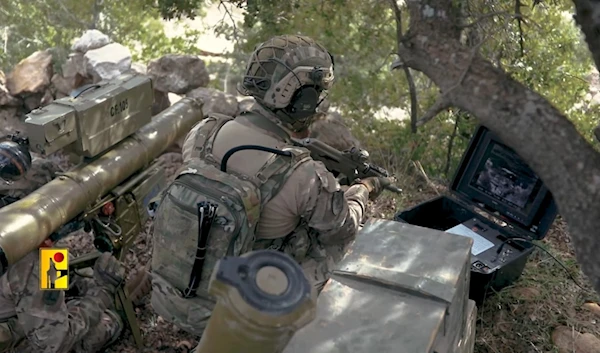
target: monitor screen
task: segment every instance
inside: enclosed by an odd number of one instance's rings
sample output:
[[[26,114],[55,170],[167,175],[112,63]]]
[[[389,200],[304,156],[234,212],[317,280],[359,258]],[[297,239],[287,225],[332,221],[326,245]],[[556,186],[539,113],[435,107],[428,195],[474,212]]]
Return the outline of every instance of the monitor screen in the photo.
[[[522,214],[528,214],[531,210],[543,184],[541,180],[521,159],[517,154],[507,147],[495,142],[492,140],[480,160],[469,186],[483,193],[489,197],[509,207]]]

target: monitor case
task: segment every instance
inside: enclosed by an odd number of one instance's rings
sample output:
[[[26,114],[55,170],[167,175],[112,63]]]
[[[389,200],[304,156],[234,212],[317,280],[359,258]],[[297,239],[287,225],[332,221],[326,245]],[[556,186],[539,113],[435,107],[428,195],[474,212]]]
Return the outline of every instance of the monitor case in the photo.
[[[545,237],[557,214],[557,207],[549,191],[541,203],[530,212],[535,214],[533,225],[526,226],[516,221],[492,202],[475,198],[462,191],[463,179],[468,175],[472,175],[473,169],[478,167],[475,157],[481,156],[488,146],[486,142],[491,140],[514,153],[512,149],[502,143],[493,133],[483,126],[479,126],[473,136],[456,172],[449,189],[451,195],[438,197],[397,213],[394,218],[397,221],[444,231],[460,224],[478,228],[478,233],[493,243],[493,247],[475,256],[471,255],[471,269],[470,298],[479,305],[484,301],[485,297],[510,285],[521,276],[528,258],[535,248],[529,243],[521,241],[506,242],[509,237],[518,237],[530,240],[540,240]]]
[[[342,260],[336,267],[318,298],[316,319],[296,332],[282,353],[324,353],[341,352],[364,353],[473,353],[474,346],[476,311],[475,303],[468,299],[471,239],[391,220],[371,219],[364,226]]]

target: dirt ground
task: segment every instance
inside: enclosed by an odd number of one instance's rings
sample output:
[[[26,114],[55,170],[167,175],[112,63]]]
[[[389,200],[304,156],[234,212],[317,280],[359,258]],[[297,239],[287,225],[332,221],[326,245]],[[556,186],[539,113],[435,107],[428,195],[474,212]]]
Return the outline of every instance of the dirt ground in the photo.
[[[579,270],[565,221],[558,216],[546,238],[537,243],[564,264],[569,273],[549,255],[538,249],[532,254],[520,279],[512,285],[487,297],[477,314],[475,353],[554,353],[560,351],[552,344],[552,331],[558,326],[567,326],[575,331],[593,334],[600,338],[600,318],[581,306],[587,302],[598,302],[599,297],[590,286],[588,281]],[[427,186],[422,189],[410,188],[410,180],[403,188],[407,193],[401,200],[388,201],[388,211],[380,212],[388,216],[394,213],[393,204],[399,210],[407,208],[446,192],[445,187],[437,186]]]
[[[550,256],[538,250],[531,256],[521,279],[512,286],[488,298],[478,312],[475,353],[541,353],[558,352],[551,342],[552,329],[562,324],[581,332],[587,332],[600,336],[600,328],[593,314],[582,307],[586,301],[598,302],[598,296],[593,293],[577,267],[565,222],[558,218],[547,238],[539,244],[563,262],[584,289],[580,288]],[[144,349],[138,350],[129,331],[125,330],[120,340],[106,352],[163,352],[176,353],[191,352],[197,343],[197,337],[193,337],[163,320],[154,313],[147,297],[144,304],[136,309],[144,339]],[[371,209],[371,216],[389,218],[398,210],[406,208],[445,192],[443,187],[430,185],[420,188],[406,180],[401,186],[406,191],[401,197],[393,197],[385,194]],[[148,265],[152,249],[151,232],[152,226],[149,222],[127,257],[127,264],[130,269]],[[65,239],[66,245],[72,248],[76,255],[92,249],[92,236],[87,234],[76,234]],[[169,153],[159,157],[165,162],[170,178],[181,162],[181,156],[177,153]]]

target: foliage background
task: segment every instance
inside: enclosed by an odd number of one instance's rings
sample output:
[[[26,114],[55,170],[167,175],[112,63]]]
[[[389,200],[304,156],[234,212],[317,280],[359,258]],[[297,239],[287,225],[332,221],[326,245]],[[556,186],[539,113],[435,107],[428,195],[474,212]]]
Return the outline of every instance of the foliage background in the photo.
[[[404,172],[411,160],[419,160],[432,178],[449,179],[452,175],[477,121],[463,112],[449,111],[441,114],[413,134],[407,124],[396,119],[376,119],[382,107],[411,110],[407,82],[402,70],[390,72],[390,65],[395,60],[396,32],[393,14],[387,1],[369,0],[295,0],[286,2],[256,1],[251,3],[243,21],[235,23],[232,17],[212,28],[216,34],[235,41],[235,49],[225,55],[229,62],[213,62],[209,64],[214,76],[212,87],[223,89],[222,81],[235,81],[243,72],[246,57],[258,43],[275,34],[298,33],[314,37],[327,47],[335,57],[337,82],[330,94],[330,100],[346,120],[358,138],[364,142],[377,162],[389,168]],[[545,96],[562,111],[566,112],[582,134],[592,140],[592,130],[598,123],[596,107],[581,103],[589,89],[589,77],[592,63],[587,48],[570,16],[573,10],[571,1],[561,1],[523,8],[522,34],[519,30],[519,21],[507,14],[514,10],[514,1],[481,1],[465,1],[466,22],[477,23],[465,31],[465,42],[481,48],[482,53],[517,79]],[[87,28],[96,28],[132,49],[135,61],[144,63],[168,53],[201,53],[197,45],[201,31],[188,29],[183,36],[168,37],[160,17],[171,18],[204,16],[203,7],[211,2],[196,0],[131,0],[126,2],[115,0],[5,0],[0,10],[0,34],[3,44],[0,53],[0,69],[7,71],[20,60],[37,50],[54,47],[57,71],[68,55],[71,42]],[[412,72],[418,93],[419,116],[434,102],[437,94],[435,87],[423,74]],[[229,9],[236,4],[222,4]],[[488,16],[493,12],[506,15]],[[482,20],[477,20],[483,14],[489,14]],[[522,49],[520,43],[521,34],[524,44]]]
[[[407,122],[394,119],[394,108],[410,110],[407,80],[402,71],[390,71],[390,65],[395,60],[396,36],[395,21],[388,2],[383,0],[295,0],[281,1],[253,0],[243,21],[234,22],[227,18],[212,29],[216,34],[235,42],[234,50],[224,55],[228,62],[210,62],[208,66],[213,75],[211,87],[223,89],[223,82],[236,82],[242,75],[246,59],[256,44],[273,35],[295,33],[311,36],[323,43],[335,57],[337,83],[329,94],[331,102],[369,151],[375,162],[400,174],[411,171],[411,161],[420,161],[429,177],[444,183],[451,178],[478,120],[458,110],[448,110],[412,133]],[[514,0],[454,0],[463,5],[467,27],[463,39],[465,44],[480,48],[482,54],[520,81],[543,95],[570,118],[582,135],[592,142],[592,129],[598,125],[598,106],[589,105],[590,75],[593,70],[589,51],[571,17],[573,6],[570,0],[545,1],[533,7],[534,0],[522,1],[523,22],[514,18]],[[0,69],[7,73],[20,60],[40,49],[54,48],[57,72],[69,53],[72,41],[88,28],[96,28],[133,50],[134,61],[145,63],[168,53],[200,54],[199,39],[202,32],[188,28],[182,36],[167,36],[162,18],[204,17],[208,0],[2,0],[0,8]],[[576,288],[563,271],[543,254],[532,256],[522,279],[513,289],[504,291],[482,309],[478,329],[477,352],[525,352],[531,346],[554,352],[550,337],[552,327],[566,323],[581,331],[593,331],[592,317],[581,315],[579,307],[586,300],[598,300]],[[544,243],[562,259],[568,259],[567,266],[572,273],[578,271],[563,222],[559,220]],[[385,199],[380,202],[390,212],[435,196],[430,187],[419,188],[412,184],[404,190],[416,189],[417,198],[411,198],[410,192],[395,199]],[[423,75],[413,71],[421,116],[433,103],[438,93],[436,87]],[[524,305],[527,295],[541,304]],[[236,4],[230,0],[225,5],[229,12]],[[391,113],[382,112],[382,107],[393,109]]]
[[[407,81],[402,71],[389,72],[390,65],[395,58],[396,36],[393,14],[387,1],[336,1],[304,0],[286,3],[260,2],[260,12],[251,13],[239,27],[243,27],[244,41],[238,44],[239,51],[247,53],[265,38],[281,33],[300,33],[316,38],[326,46],[336,59],[336,74],[338,81],[331,92],[331,101],[348,120],[357,136],[369,146],[372,155],[389,168],[405,170],[408,160],[420,160],[427,173],[434,177],[446,179],[452,176],[477,121],[460,111],[449,111],[436,117],[435,121],[422,127],[414,135],[407,124],[372,118],[381,107],[410,109]],[[514,1],[465,1],[466,23],[478,23],[466,31],[464,40],[467,44],[480,47],[483,54],[518,80],[545,96],[562,111],[566,112],[582,134],[591,141],[593,128],[598,124],[597,108],[580,103],[588,92],[592,63],[587,47],[570,15],[573,11],[571,1],[558,1],[533,7],[531,2],[521,9],[524,19],[519,32],[519,21],[507,14],[514,13]],[[419,115],[423,114],[434,101],[437,94],[436,87],[420,73],[413,72],[419,100]],[[456,139],[451,139],[457,119]],[[506,14],[501,16],[488,16],[491,13]],[[448,159],[448,146],[453,145]],[[521,35],[524,43],[521,48]]]

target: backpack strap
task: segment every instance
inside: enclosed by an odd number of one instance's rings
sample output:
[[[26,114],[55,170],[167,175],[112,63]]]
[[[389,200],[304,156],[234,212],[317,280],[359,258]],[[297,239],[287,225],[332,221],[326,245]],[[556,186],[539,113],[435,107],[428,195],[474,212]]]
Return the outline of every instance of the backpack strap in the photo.
[[[217,113],[211,113],[204,119],[205,123],[197,132],[195,143],[191,156],[193,158],[209,157],[210,161],[215,161],[212,157],[212,147],[217,133],[224,124],[234,119],[233,117]]]
[[[310,150],[298,147],[289,147],[282,150],[292,152],[292,157],[277,155],[273,155],[268,161],[257,173],[253,178],[254,184],[258,186],[261,192],[261,202],[262,207],[276,195],[289,177],[300,165],[310,160]]]
[[[257,113],[249,111],[250,112],[245,112],[239,115],[237,115],[243,119],[240,119],[240,123],[246,126],[255,126],[263,130],[268,135],[278,139],[281,139],[287,142],[290,142],[290,136],[278,125],[269,119],[264,117]]]
[[[248,179],[260,190],[261,198],[261,208],[277,194],[285,182],[298,166],[310,160],[310,150],[303,148],[291,146],[283,149],[292,153],[292,157],[273,154],[255,175],[249,178],[246,176],[236,175],[241,178]],[[207,116],[205,125],[198,130],[194,148],[191,157],[194,159],[204,159],[218,169],[216,161],[212,155],[213,144],[219,130],[228,122],[234,119],[233,117],[217,113],[212,113]],[[245,205],[248,212],[248,205]],[[183,165],[181,170],[185,170]]]

